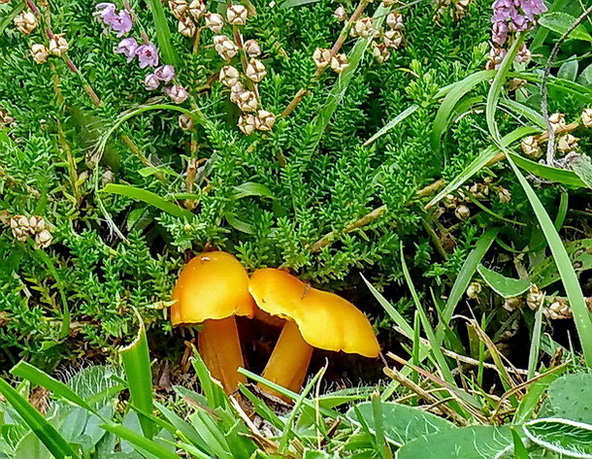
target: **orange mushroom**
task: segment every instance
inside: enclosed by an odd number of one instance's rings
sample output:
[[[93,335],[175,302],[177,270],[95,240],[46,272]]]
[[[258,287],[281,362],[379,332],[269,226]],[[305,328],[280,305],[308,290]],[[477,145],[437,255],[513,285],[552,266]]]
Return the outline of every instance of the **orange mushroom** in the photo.
[[[312,288],[292,275],[278,269],[266,268],[257,271],[250,276],[249,289],[258,306],[267,313],[287,319],[275,347],[262,375],[266,379],[295,392],[299,392],[304,381],[314,347],[334,351],[359,354],[372,358],[378,357],[380,348],[372,327],[365,315],[352,304],[335,294]]]
[[[177,301],[171,306],[171,318],[174,326],[183,325],[203,324],[203,329],[198,336],[198,350],[213,377],[221,382],[226,393],[230,394],[236,391],[239,383],[246,383],[246,378],[238,373],[237,369],[244,366],[243,357],[234,315],[253,317],[256,307],[248,289],[248,275],[241,263],[233,256],[224,252],[216,251],[203,253],[190,260],[182,271],[172,294],[172,299]]]

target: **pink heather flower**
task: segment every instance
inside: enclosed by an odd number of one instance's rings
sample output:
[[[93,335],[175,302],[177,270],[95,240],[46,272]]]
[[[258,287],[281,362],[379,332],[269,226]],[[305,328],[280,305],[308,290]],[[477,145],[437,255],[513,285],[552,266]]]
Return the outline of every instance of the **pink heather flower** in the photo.
[[[145,77],[144,84],[145,88],[150,91],[158,89],[158,88],[160,84],[158,77],[154,74],[150,74]]]
[[[174,103],[180,104],[184,102],[187,98],[189,94],[187,92],[183,87],[176,85],[172,85],[174,86],[164,88],[164,93],[169,96]]]
[[[112,3],[100,3],[96,5],[96,10],[93,14],[94,16],[98,16],[104,24],[109,24],[113,21],[116,16],[115,12],[116,6]]]
[[[503,46],[506,41],[508,37],[508,26],[506,22],[494,22],[492,29],[492,41],[499,46]]]
[[[159,67],[155,70],[154,75],[157,79],[163,82],[170,82],[175,76],[175,70],[173,66],[171,65],[165,65],[160,67]]]
[[[511,17],[512,15],[517,13],[516,7],[513,0],[495,0],[492,6],[493,8],[493,21],[497,22],[500,21],[505,21]]]
[[[125,10],[121,10],[118,15],[114,16],[114,18],[108,24],[114,31],[118,32],[117,37],[121,37],[130,32],[133,26],[133,22],[131,14]]]
[[[511,16],[510,29],[514,31],[520,32],[528,30],[532,25],[531,21],[524,15],[517,13]]]
[[[126,38],[121,40],[115,52],[124,55],[127,59],[128,64],[133,60],[136,55],[139,46],[137,42],[134,38]]]
[[[543,1],[544,0],[519,0],[519,5],[524,13],[531,21],[534,20],[534,16],[541,14],[547,11],[547,8]]]
[[[148,66],[154,67],[158,66],[159,60],[158,50],[154,44],[151,43],[142,45],[137,48],[135,53],[139,60],[139,65],[142,69]]]

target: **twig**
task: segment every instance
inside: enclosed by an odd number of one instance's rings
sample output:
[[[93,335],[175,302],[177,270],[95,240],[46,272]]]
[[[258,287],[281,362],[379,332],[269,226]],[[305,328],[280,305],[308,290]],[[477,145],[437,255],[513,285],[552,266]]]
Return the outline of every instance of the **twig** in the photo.
[[[548,100],[548,92],[547,87],[552,65],[558,54],[561,47],[567,38],[592,12],[592,6],[589,6],[564,33],[555,44],[548,58],[541,83],[541,109],[547,125],[548,141],[546,159],[548,165],[552,167],[554,162],[555,146],[555,131],[549,119]]]

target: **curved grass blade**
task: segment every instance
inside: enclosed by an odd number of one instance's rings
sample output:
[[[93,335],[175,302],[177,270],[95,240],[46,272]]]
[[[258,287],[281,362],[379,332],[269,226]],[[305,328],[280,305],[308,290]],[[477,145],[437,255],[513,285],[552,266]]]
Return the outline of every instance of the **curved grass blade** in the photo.
[[[194,214],[188,210],[181,207],[162,198],[153,192],[129,185],[108,183],[104,188],[98,191],[104,193],[108,193],[121,195],[141,201],[151,205],[174,216],[191,220],[195,218]]]
[[[50,423],[25,399],[11,386],[7,382],[0,378],[0,392],[11,406],[15,409],[35,434],[53,455],[59,459],[70,457],[75,459],[79,457],[67,442]]]
[[[130,443],[141,453],[148,453],[160,459],[177,459],[180,457],[177,454],[152,440],[141,435],[121,425],[102,424],[101,428],[114,434]]]
[[[412,105],[406,109],[390,121],[377,132],[368,139],[363,145],[366,146],[370,144],[379,138],[384,135],[414,113],[419,109],[419,105]]]
[[[586,183],[580,179],[577,174],[571,171],[548,166],[544,164],[538,163],[513,153],[509,152],[510,155],[516,164],[521,168],[541,178],[554,181],[569,186],[580,188],[586,188]]]

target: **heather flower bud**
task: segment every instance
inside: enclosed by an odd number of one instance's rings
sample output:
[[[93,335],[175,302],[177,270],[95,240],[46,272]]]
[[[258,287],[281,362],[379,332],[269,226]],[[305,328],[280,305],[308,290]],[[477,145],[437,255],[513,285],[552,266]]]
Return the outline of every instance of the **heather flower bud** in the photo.
[[[582,125],[587,128],[592,128],[592,110],[591,108],[587,108],[582,111],[581,118]]]
[[[263,131],[270,131],[275,123],[276,118],[274,114],[270,112],[263,110],[259,110],[257,114],[257,129]]]
[[[41,44],[33,44],[31,48],[31,54],[34,60],[37,64],[41,64],[45,63],[49,55],[49,52],[45,46]]]
[[[466,220],[470,217],[471,213],[469,208],[468,207],[464,205],[459,205],[455,210],[455,216],[460,220]]]
[[[534,159],[540,158],[543,154],[542,150],[540,147],[538,142],[534,136],[529,136],[522,139],[521,144],[521,148],[524,154]]]
[[[0,109],[0,125],[9,125],[15,121],[15,120],[6,110],[2,109]]]
[[[158,89],[160,85],[160,81],[159,80],[155,74],[150,74],[145,77],[144,84],[145,88],[150,91]]]
[[[154,44],[150,43],[149,44],[145,44],[138,47],[135,54],[139,60],[139,65],[141,69],[145,68],[149,66],[153,67],[157,67],[159,63],[159,56],[157,47]]]
[[[558,141],[557,147],[562,153],[566,153],[570,152],[574,150],[578,147],[578,143],[579,139],[570,134],[567,134],[560,137]]]
[[[244,112],[253,112],[257,110],[258,106],[258,102],[255,93],[247,90],[236,94],[237,104],[240,110]]]
[[[505,302],[502,307],[507,310],[507,311],[512,312],[523,307],[523,301],[521,298],[515,297],[510,297],[512,298],[507,298]]]
[[[45,221],[43,217],[37,216],[33,216],[29,218],[29,226],[31,230],[32,231],[37,233],[42,231],[46,229],[46,225]]]
[[[256,130],[258,122],[257,118],[252,114],[244,114],[239,117],[238,126],[239,128],[244,134],[249,135],[253,133]]]
[[[341,73],[346,70],[349,66],[349,63],[346,55],[341,53],[331,58],[331,68],[337,73]]]
[[[224,21],[223,17],[219,14],[215,13],[207,13],[205,16],[205,26],[215,33],[220,33],[224,25]]]
[[[48,248],[51,243],[53,239],[53,237],[51,233],[47,230],[43,230],[36,235],[35,240],[36,245],[40,248],[43,249]]]
[[[563,129],[566,125],[565,120],[565,115],[561,113],[554,113],[549,117],[549,121],[553,130],[556,131],[559,129]]]
[[[522,63],[526,63],[530,62],[532,56],[530,51],[528,47],[524,44],[523,44],[516,56],[515,59],[518,62]]]
[[[223,67],[220,71],[219,77],[219,81],[224,85],[231,88],[235,86],[239,82],[240,74],[238,70],[234,66],[228,65]]]
[[[192,0],[188,6],[187,11],[196,21],[200,19],[205,15],[206,11],[206,6],[204,0]]]
[[[330,64],[331,58],[331,54],[330,50],[323,48],[317,48],[313,54],[313,59],[316,66],[320,68],[325,67]]]
[[[374,46],[372,52],[373,56],[378,63],[382,63],[386,62],[389,58],[390,56],[390,52],[386,45],[384,44],[379,44]]]
[[[398,49],[401,45],[403,40],[403,36],[401,32],[397,30],[389,30],[384,32],[383,37],[383,43],[389,48],[394,49]]]
[[[373,19],[369,17],[365,17],[356,21],[353,26],[350,32],[352,36],[362,37],[363,38],[367,38],[374,35],[375,32]]]
[[[507,53],[507,49],[498,48],[493,46],[490,51],[489,59],[486,68],[490,70],[498,69]]]
[[[401,30],[404,28],[404,24],[403,17],[400,12],[393,11],[387,15],[386,22],[389,27],[394,30]]]
[[[194,121],[193,117],[192,117],[187,114],[183,114],[179,116],[178,121],[179,127],[183,130],[189,130],[193,128],[194,126]]]
[[[570,319],[574,316],[571,309],[565,300],[557,298],[550,304],[548,308],[543,311],[546,317],[552,320]]]
[[[14,19],[14,23],[17,29],[24,34],[28,35],[38,26],[38,22],[35,15],[31,11],[27,11],[17,15]]]
[[[187,9],[188,5],[186,0],[173,0],[168,2],[169,6],[169,7],[172,13],[177,19],[181,19],[184,16]]]
[[[64,34],[57,34],[50,40],[49,47],[49,52],[59,57],[60,57],[69,51],[69,47],[68,41],[64,38]]]
[[[248,78],[255,82],[259,82],[265,77],[267,73],[266,69],[264,65],[260,60],[252,58],[248,64],[245,73]]]
[[[164,89],[164,93],[169,96],[172,101],[177,104],[181,104],[188,98],[188,94],[186,90],[182,87],[178,85],[174,85]]]
[[[466,296],[470,299],[477,299],[482,290],[482,287],[480,283],[476,282],[472,282],[468,287],[466,291]]]
[[[381,5],[381,7],[385,8],[393,6],[398,3],[398,0],[382,0]]]
[[[11,217],[9,225],[14,238],[21,242],[25,242],[32,233],[33,232],[30,226],[28,218],[21,215]]]
[[[227,8],[226,15],[227,19],[230,24],[238,26],[245,25],[247,20],[248,12],[246,8],[243,5],[235,4]]]
[[[251,57],[258,57],[261,53],[261,49],[259,43],[255,40],[251,39],[249,40],[248,40],[244,43],[243,48],[247,55]]]
[[[545,294],[535,285],[532,284],[526,297],[526,302],[531,310],[537,310],[542,304]]]
[[[175,76],[175,70],[173,66],[171,65],[165,65],[159,67],[155,70],[154,75],[159,81],[166,82],[170,82]]]
[[[346,21],[349,18],[345,9],[341,4],[334,12],[334,17],[340,22]]]
[[[224,35],[217,35],[213,37],[214,43],[214,47],[222,59],[229,60],[233,58],[238,52],[238,48],[236,44],[228,37]]]
[[[498,197],[501,203],[507,203],[511,201],[511,195],[510,191],[505,188],[499,186],[498,191]]]
[[[196,34],[197,28],[195,24],[191,18],[187,17],[184,17],[179,20],[177,29],[180,34],[186,37],[192,38]]]
[[[240,94],[246,90],[246,89],[242,83],[238,82],[230,88],[231,92],[230,93],[230,101],[238,105],[238,98]]]
[[[137,42],[134,38],[128,38],[121,40],[116,49],[115,52],[124,55],[127,59],[128,64],[133,60],[136,55],[137,50],[139,46]]]

